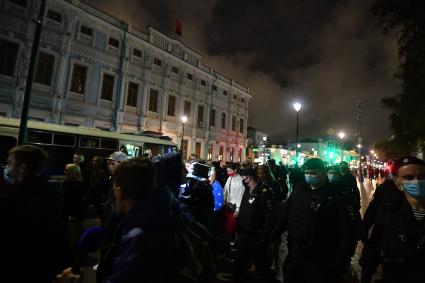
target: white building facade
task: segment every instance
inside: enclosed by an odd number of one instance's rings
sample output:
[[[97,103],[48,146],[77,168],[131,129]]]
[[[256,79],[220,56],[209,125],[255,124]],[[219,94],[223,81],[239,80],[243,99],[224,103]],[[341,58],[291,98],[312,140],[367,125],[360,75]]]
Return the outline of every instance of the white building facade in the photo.
[[[244,161],[247,135],[248,105],[251,97],[248,88],[222,75],[202,63],[202,56],[185,46],[179,41],[163,34],[151,27],[144,33],[119,20],[77,0],[48,0],[44,20],[30,104],[29,119],[70,125],[100,128],[104,130],[124,132],[147,131],[159,132],[171,137],[176,144],[180,145],[182,130],[181,115],[189,118],[184,126],[183,147],[186,156],[193,153],[206,160]],[[21,0],[0,0],[0,115],[19,118],[25,89],[26,79],[35,26],[32,20],[38,13],[39,1]]]

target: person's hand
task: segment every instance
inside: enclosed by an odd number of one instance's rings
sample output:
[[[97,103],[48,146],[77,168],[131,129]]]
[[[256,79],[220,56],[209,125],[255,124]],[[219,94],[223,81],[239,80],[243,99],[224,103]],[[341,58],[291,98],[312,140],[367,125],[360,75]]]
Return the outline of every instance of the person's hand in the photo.
[[[234,217],[237,218],[239,214],[239,211],[235,211],[234,213]]]
[[[73,268],[69,267],[65,269],[59,274],[57,275],[53,283],[64,283],[77,282],[81,282],[80,279],[81,278],[79,274],[76,274],[72,273],[72,269]]]

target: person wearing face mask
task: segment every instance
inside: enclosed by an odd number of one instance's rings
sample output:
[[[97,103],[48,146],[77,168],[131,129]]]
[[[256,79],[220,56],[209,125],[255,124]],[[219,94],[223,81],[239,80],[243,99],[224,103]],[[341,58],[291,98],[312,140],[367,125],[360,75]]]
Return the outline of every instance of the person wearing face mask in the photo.
[[[262,277],[264,282],[277,282],[270,268],[271,264],[271,258],[268,253],[269,242],[271,232],[275,223],[275,211],[272,193],[267,187],[257,179],[257,173],[252,167],[246,167],[241,173],[243,182],[246,188],[241,203],[237,226],[237,233],[238,237],[237,244],[238,249],[236,258],[234,278],[236,283],[241,282],[246,282],[246,272],[250,266],[254,266],[259,275]]]
[[[324,164],[320,159],[314,158],[306,161],[302,167],[305,177],[305,182],[298,184],[285,202],[280,212],[277,224],[272,234],[272,240],[275,241],[279,239],[283,231],[287,231],[288,253],[283,266],[284,283],[321,282],[319,283],[341,282],[341,277],[350,260],[353,248],[357,243],[354,207],[341,195],[341,188],[337,185],[328,181]]]
[[[368,242],[372,242],[378,247],[381,258],[383,269],[383,278],[385,282],[397,283],[402,282],[411,282],[415,283],[424,282],[425,274],[425,168],[425,162],[413,156],[406,156],[394,161],[394,182],[396,186],[402,193],[402,197],[397,201],[384,201],[379,208],[378,214],[375,218],[372,234]],[[368,263],[371,262],[366,260],[366,265],[363,266],[363,273],[369,269]],[[365,280],[361,282],[371,282]]]
[[[39,147],[31,145],[23,145],[12,148],[8,154],[6,172],[5,176],[14,180],[6,184],[0,198],[0,221],[3,233],[0,233],[0,251],[4,260],[0,268],[0,272],[7,281],[32,282],[52,282],[58,272],[67,265],[70,254],[67,245],[66,232],[61,210],[61,199],[55,187],[49,183],[46,177],[41,174],[45,164],[48,160],[47,153]]]

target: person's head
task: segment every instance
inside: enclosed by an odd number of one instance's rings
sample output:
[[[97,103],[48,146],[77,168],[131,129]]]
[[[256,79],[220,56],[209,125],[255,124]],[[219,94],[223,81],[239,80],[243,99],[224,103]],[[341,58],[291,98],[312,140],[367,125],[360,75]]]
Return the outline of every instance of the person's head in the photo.
[[[101,168],[102,164],[104,160],[103,157],[99,156],[95,156],[95,158],[94,156],[90,163],[93,168]]]
[[[236,163],[229,163],[227,166],[227,173],[229,177],[232,177],[238,174],[237,166]]]
[[[116,200],[117,209],[121,212],[125,213],[133,206],[136,201],[141,199],[147,195],[150,192],[154,190],[155,169],[153,164],[150,160],[137,158],[125,161],[119,164],[115,169],[113,173],[114,189],[114,193]]]
[[[318,158],[313,158],[308,160],[303,164],[302,168],[304,172],[306,182],[313,188],[317,188],[326,183],[326,170],[324,164],[322,160]]]
[[[271,175],[270,169],[267,165],[263,164],[258,167],[257,172],[258,180],[262,182],[269,182],[273,180],[272,173]]]
[[[274,159],[270,159],[265,163],[269,166],[272,167],[276,166],[276,161]]]
[[[251,167],[246,167],[241,173],[242,181],[245,186],[251,189],[254,189],[257,184],[257,174],[256,170]]]
[[[16,182],[19,182],[30,177],[38,175],[43,169],[47,160],[47,153],[41,148],[36,146],[30,145],[23,145],[14,147],[10,151],[7,160],[7,166],[5,170],[5,174]]]
[[[330,166],[332,167],[328,167],[327,171],[327,175],[329,182],[334,183],[336,183],[340,181],[342,176],[341,177],[341,173],[338,167],[334,166]]]
[[[85,159],[84,160],[84,155],[76,153],[73,156],[73,163],[77,165],[82,164],[80,163],[84,163]]]
[[[403,191],[412,198],[420,200],[425,200],[425,162],[413,156],[406,156],[401,158],[394,161],[395,182],[399,189]]]
[[[79,166],[73,163],[71,164],[67,164],[65,167],[64,174],[65,172],[65,181],[73,182],[76,181],[82,181],[82,178],[80,168]]]
[[[120,151],[115,151],[117,152],[113,152],[107,159],[107,166],[110,173],[113,173],[113,170],[122,162],[128,159],[128,156],[124,153]]]
[[[343,161],[342,160],[339,164],[339,168],[341,173],[344,174],[346,174],[350,172],[349,166],[347,162]]]

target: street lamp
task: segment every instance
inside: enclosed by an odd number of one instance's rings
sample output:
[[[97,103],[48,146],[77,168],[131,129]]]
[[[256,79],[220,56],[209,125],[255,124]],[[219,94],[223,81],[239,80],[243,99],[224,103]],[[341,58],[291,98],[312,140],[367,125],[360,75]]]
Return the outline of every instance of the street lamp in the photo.
[[[341,132],[338,133],[338,137],[340,138],[341,142],[341,161],[344,161],[344,145],[342,141],[345,137],[345,133],[341,131]]]
[[[297,145],[296,152],[296,163],[298,163],[298,153],[299,143],[298,145],[299,137],[299,112],[301,108],[302,107],[300,103],[297,102],[293,104],[293,107],[297,114],[296,119],[296,141]]]
[[[184,129],[185,123],[186,123],[188,119],[187,116],[183,116],[181,117],[182,127],[182,133],[181,138],[180,149],[182,154],[182,158],[184,159],[183,144],[184,133]]]
[[[265,135],[262,139],[263,139],[263,162],[265,165],[266,161],[266,148],[265,150],[267,138]]]

